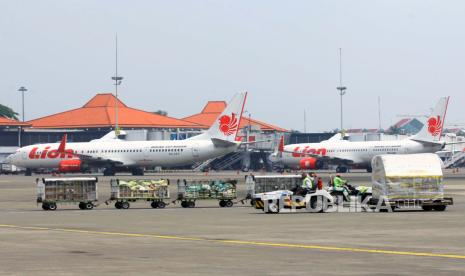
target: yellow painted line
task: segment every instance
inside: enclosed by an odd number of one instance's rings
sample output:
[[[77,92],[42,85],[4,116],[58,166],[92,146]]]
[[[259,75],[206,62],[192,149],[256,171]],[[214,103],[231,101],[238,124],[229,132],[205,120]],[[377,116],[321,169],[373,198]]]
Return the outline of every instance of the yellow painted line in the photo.
[[[186,237],[178,236],[147,234],[112,232],[75,229],[41,227],[29,226],[20,226],[16,225],[0,224],[0,228],[5,228],[27,230],[38,230],[55,231],[71,233],[102,235],[112,236],[133,237],[139,237],[163,239],[201,242],[216,243],[232,245],[245,245],[265,247],[290,248],[310,249],[328,251],[353,252],[362,253],[381,254],[398,255],[424,257],[430,257],[456,259],[465,259],[465,255],[447,254],[420,252],[402,251],[375,249],[342,247],[298,244],[263,242],[234,240],[218,240],[206,238]]]

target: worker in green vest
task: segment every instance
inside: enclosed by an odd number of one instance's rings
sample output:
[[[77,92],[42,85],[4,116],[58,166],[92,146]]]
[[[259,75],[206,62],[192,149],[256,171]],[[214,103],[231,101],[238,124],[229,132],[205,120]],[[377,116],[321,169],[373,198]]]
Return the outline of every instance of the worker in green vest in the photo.
[[[344,187],[344,186],[347,182],[347,180],[343,179],[339,174],[335,176],[333,180],[333,184],[335,188],[340,188]]]
[[[311,189],[312,187],[312,180],[310,176],[309,177],[308,173],[303,173],[302,176],[302,189]]]
[[[313,185],[312,181],[310,177],[307,173],[303,173],[302,176],[302,182],[301,186],[299,190],[299,195],[305,195],[308,191],[312,189]]]

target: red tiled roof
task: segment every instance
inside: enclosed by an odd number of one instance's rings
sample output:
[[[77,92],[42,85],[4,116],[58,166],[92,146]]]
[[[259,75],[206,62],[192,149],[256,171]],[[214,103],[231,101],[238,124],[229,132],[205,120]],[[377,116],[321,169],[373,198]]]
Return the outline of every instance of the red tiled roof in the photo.
[[[202,112],[182,119],[183,120],[191,122],[208,127],[212,125],[214,121],[221,113],[226,107],[226,102],[222,101],[209,101],[202,110]],[[252,125],[259,126],[261,130],[267,131],[271,131],[288,132],[288,130],[254,119],[250,119],[250,122],[248,117],[243,116],[239,127],[242,128],[248,125]]]
[[[18,121],[16,120],[3,117],[0,116],[0,126],[30,126],[30,124],[23,122]]]
[[[115,123],[115,109],[116,97],[110,93],[98,94],[89,101],[83,107],[29,121],[33,128],[79,128],[102,127],[112,127]],[[156,114],[128,107],[118,99],[118,122],[120,127],[178,128],[204,128],[195,123]]]

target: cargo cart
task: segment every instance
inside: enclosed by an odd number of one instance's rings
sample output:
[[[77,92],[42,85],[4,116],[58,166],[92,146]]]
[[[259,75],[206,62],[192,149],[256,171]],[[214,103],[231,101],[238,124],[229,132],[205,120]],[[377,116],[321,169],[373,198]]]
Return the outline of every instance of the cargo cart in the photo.
[[[129,180],[115,179],[110,179],[111,193],[111,198],[104,203],[109,204],[109,202],[115,201],[115,208],[120,209],[128,209],[130,206],[130,202],[143,201],[150,202],[151,208],[165,208],[167,204],[163,200],[170,200],[169,185],[169,180],[165,179],[152,180],[146,179]]]
[[[234,204],[233,200],[237,199],[237,192],[236,188],[237,182],[236,180],[184,180],[177,180],[178,192],[177,199],[173,202],[180,201],[183,208],[194,208],[196,200],[219,200],[219,207],[232,207]]]
[[[436,154],[411,154],[409,155],[383,155],[375,156],[372,161],[372,169],[373,194],[367,205],[372,209],[378,209],[381,211],[387,211],[404,208],[411,208],[420,207],[425,211],[445,211],[448,205],[453,205],[453,199],[449,197],[444,197],[444,190],[442,166],[442,162]]]
[[[98,196],[97,186],[98,178],[94,177],[75,177],[71,178],[43,178],[42,181],[36,178],[37,190],[37,204],[41,203],[43,210],[57,210],[57,204],[77,204],[81,210],[88,210],[93,209],[94,206],[97,206]]]
[[[261,176],[248,175],[246,178],[246,183],[247,195],[245,199],[250,201],[251,205],[254,206],[257,199],[260,199],[255,195],[281,190],[279,191],[292,190],[301,186],[302,179],[301,175],[265,175]]]

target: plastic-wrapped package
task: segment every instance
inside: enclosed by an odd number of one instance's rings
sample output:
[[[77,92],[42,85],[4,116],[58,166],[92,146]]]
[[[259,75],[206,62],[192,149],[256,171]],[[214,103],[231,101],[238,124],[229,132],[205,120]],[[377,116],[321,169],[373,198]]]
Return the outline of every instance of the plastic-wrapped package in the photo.
[[[442,199],[444,196],[444,192],[442,166],[442,162],[436,154],[413,154],[409,155],[383,155],[375,156],[372,161],[372,166],[373,170],[372,177],[372,182],[373,198],[379,198],[383,197],[387,199]]]

